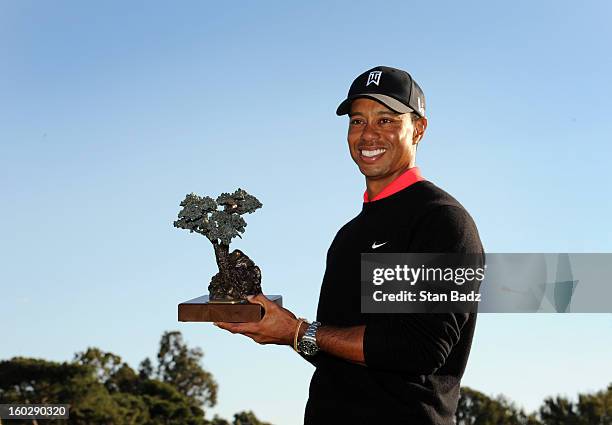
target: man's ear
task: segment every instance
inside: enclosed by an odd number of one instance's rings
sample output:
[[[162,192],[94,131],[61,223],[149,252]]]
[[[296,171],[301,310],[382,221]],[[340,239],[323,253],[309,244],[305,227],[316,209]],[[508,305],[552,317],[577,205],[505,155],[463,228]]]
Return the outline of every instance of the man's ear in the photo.
[[[428,123],[427,118],[423,117],[421,117],[414,122],[413,127],[414,127],[413,134],[413,144],[418,144],[423,137]]]

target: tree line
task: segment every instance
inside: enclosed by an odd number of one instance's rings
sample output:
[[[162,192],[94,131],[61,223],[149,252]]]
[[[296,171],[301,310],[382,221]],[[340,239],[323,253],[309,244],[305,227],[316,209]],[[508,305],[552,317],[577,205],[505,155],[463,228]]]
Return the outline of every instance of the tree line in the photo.
[[[592,393],[578,394],[577,401],[573,401],[565,397],[559,396],[546,398],[536,412],[526,413],[507,398],[503,396],[492,398],[480,392],[467,387],[462,387],[456,417],[456,425],[612,425],[612,382],[606,389]]]
[[[156,360],[144,359],[135,371],[117,355],[94,348],[76,353],[72,361],[62,363],[39,359],[20,357],[0,361],[0,404],[70,404],[70,419],[38,421],[48,424],[105,425],[272,425],[258,419],[251,410],[237,412],[231,421],[215,415],[212,419],[206,419],[206,410],[216,405],[218,385],[212,374],[202,368],[201,363],[204,354],[200,348],[189,348],[178,330],[162,334]],[[536,412],[528,413],[503,396],[493,398],[467,387],[462,387],[456,417],[457,425],[612,425],[612,383],[606,389],[590,394],[579,394],[576,402],[560,396],[547,398]],[[10,424],[37,424],[37,420],[9,420]]]
[[[259,420],[253,412],[247,410],[236,413],[232,421],[216,416],[211,419],[205,419],[206,408],[216,406],[218,386],[211,373],[202,368],[203,351],[198,348],[189,348],[178,330],[162,334],[155,364],[148,357],[140,363],[138,370],[134,370],[117,355],[93,347],[75,354],[72,361],[62,363],[32,358],[16,357],[9,360],[0,361],[0,403],[61,404],[70,404],[70,418],[66,420],[45,420],[44,424],[109,425],[272,425]],[[37,424],[32,420],[10,420],[9,424]]]

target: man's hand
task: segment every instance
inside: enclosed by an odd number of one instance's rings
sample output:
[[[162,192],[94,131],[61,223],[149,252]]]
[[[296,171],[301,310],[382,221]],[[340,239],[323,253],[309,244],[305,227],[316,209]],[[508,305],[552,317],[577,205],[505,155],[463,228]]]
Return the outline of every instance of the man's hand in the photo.
[[[221,322],[214,322],[215,325],[232,333],[238,333],[246,336],[261,344],[293,345],[293,341],[298,322],[298,320],[292,312],[267,299],[262,293],[254,296],[247,296],[248,302],[259,304],[264,308],[265,312],[263,318],[258,322],[239,323]]]
[[[292,312],[267,299],[263,294],[246,297],[250,302],[262,305],[265,311],[264,317],[258,322],[240,323],[216,322],[215,325],[232,333],[238,333],[246,336],[261,344],[293,345],[298,320]],[[345,360],[364,366],[365,362],[363,347],[365,325],[346,327],[322,326],[317,330],[317,343],[321,350]],[[303,336],[308,325],[303,323],[299,332],[299,338]]]

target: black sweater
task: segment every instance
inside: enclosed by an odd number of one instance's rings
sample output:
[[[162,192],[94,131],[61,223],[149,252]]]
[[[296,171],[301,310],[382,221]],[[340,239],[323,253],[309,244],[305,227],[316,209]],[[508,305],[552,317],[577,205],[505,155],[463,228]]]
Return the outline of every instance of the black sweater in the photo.
[[[452,424],[458,400],[460,381],[465,369],[471,345],[476,319],[476,314],[364,314],[360,312],[360,254],[371,252],[436,252],[483,253],[476,225],[468,213],[452,196],[428,181],[421,181],[378,201],[364,203],[361,213],[341,228],[334,239],[327,253],[326,269],[321,289],[317,317],[322,325],[347,326],[365,325],[364,348],[366,366],[360,366],[322,352],[309,360],[316,366],[311,382],[305,414],[305,424]],[[374,251],[371,245],[388,242]]]

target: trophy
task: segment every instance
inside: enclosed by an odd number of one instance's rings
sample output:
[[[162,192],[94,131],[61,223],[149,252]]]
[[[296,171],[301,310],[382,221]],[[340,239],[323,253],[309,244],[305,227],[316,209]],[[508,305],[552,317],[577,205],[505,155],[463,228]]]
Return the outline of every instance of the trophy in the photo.
[[[245,253],[237,249],[229,252],[230,241],[237,236],[241,238],[247,224],[242,215],[253,212],[263,206],[257,198],[238,188],[233,194],[223,193],[215,199],[207,196],[201,197],[193,193],[187,195],[180,204],[182,208],[178,214],[178,219],[172,223],[175,227],[202,234],[207,237],[213,246],[219,271],[212,278],[208,287],[210,293],[179,304],[178,309],[178,320],[189,322],[246,322],[259,321],[264,313],[261,305],[247,302],[246,296],[261,293],[261,270]],[[267,297],[272,301],[282,306],[282,297],[277,295]]]

